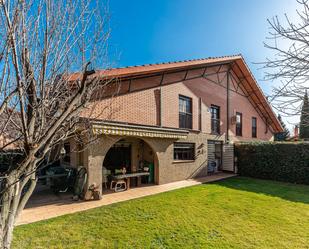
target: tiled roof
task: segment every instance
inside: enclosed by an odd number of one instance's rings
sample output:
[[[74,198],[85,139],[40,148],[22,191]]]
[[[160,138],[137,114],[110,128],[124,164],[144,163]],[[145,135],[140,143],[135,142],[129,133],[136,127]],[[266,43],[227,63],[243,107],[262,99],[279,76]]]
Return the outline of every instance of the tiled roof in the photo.
[[[95,76],[110,77],[116,77],[118,78],[134,76],[138,76],[146,74],[155,73],[163,71],[173,70],[190,67],[199,66],[206,64],[227,63],[239,59],[243,57],[240,55],[231,55],[233,56],[212,57],[200,59],[188,60],[170,62],[151,64],[132,66],[117,68],[113,68],[101,70],[96,70]],[[77,72],[70,75],[70,80],[77,80],[81,76],[81,72]]]

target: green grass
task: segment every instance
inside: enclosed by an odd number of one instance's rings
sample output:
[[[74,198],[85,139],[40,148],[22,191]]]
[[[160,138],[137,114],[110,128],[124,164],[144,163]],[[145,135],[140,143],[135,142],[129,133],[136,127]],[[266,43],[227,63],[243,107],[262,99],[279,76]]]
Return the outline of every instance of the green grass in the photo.
[[[14,233],[13,248],[153,248],[277,248],[309,248],[309,186],[297,185],[239,177],[211,184],[205,184],[111,205],[27,225],[17,227]]]

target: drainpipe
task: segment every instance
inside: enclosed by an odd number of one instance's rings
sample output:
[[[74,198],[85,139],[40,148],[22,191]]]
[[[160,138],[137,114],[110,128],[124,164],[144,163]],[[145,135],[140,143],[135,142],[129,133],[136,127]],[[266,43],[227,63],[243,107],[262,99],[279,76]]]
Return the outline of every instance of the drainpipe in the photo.
[[[163,114],[162,107],[163,106],[162,103],[163,98],[162,95],[162,86],[164,78],[164,74],[163,72],[160,84],[160,115],[159,113],[160,117],[160,127],[162,127],[162,112]]]
[[[198,109],[199,119],[199,130],[201,133],[202,129],[202,100],[201,98],[197,99],[199,100],[198,105],[199,105],[198,107],[199,111]]]
[[[160,85],[160,127],[162,127],[162,88]]]
[[[229,96],[230,80],[230,67],[231,69],[230,64],[227,72],[227,86],[226,90],[227,88],[226,97],[226,107],[227,111],[226,112],[227,114],[226,119],[227,117],[226,126],[227,124],[226,131],[226,143],[229,143],[229,131],[230,121],[229,123],[230,119],[230,109]]]

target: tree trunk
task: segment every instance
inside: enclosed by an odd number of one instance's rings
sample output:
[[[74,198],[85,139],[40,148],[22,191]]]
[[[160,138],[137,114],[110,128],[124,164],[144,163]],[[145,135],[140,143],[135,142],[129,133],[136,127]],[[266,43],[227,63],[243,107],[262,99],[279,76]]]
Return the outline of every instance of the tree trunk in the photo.
[[[0,206],[0,212],[1,216],[0,223],[0,248],[7,249],[11,247],[13,236],[13,232],[16,220],[26,204],[34,189],[36,184],[35,173],[34,175],[29,176],[22,180],[19,180],[19,177],[13,176],[15,177],[10,176],[3,179],[1,186],[0,199],[1,197]],[[31,181],[30,187],[23,193],[23,190],[29,181]]]
[[[2,245],[1,248],[8,249],[11,247],[11,244],[13,236],[13,232],[14,226],[12,222],[9,222],[9,223],[6,228],[4,232],[4,234],[3,238],[1,242]]]

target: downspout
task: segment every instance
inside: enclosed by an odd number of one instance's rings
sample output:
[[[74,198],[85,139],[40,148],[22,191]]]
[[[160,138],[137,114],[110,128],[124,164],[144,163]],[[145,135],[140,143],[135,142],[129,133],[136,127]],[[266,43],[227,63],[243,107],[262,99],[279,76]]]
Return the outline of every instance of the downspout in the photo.
[[[164,126],[162,124],[162,119],[163,109],[162,111],[163,107],[162,109],[163,104],[162,103],[163,99],[162,92],[162,86],[164,78],[164,74],[163,72],[160,84],[160,110],[159,108],[160,114],[159,112],[160,118],[160,127]]]
[[[160,127],[162,127],[162,98],[163,100],[162,95],[162,87],[160,84],[160,115],[159,113],[160,117]]]
[[[198,107],[199,111],[198,109],[199,114],[198,112],[199,116],[199,130],[201,133],[202,129],[202,99],[200,98],[197,100],[199,101],[198,104],[199,105]]]
[[[227,117],[226,123],[227,127],[226,128],[226,142],[228,145],[229,141],[229,131],[230,121],[229,123],[230,119],[230,109],[229,96],[230,80],[230,64],[227,72],[227,86],[226,90],[227,88],[226,97],[226,107],[227,111],[226,112],[227,114],[226,119]]]

